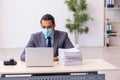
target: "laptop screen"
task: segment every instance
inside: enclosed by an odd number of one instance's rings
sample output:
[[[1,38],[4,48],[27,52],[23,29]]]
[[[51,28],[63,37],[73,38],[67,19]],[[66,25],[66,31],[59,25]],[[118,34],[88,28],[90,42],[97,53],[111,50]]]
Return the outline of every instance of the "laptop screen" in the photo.
[[[46,48],[36,47],[38,48],[26,48],[25,51],[26,55],[25,53],[26,58],[25,62],[26,60],[26,66],[33,66],[31,67],[36,66],[53,66],[53,61],[54,63],[53,59],[54,55],[53,50],[53,48],[48,48],[44,47]]]

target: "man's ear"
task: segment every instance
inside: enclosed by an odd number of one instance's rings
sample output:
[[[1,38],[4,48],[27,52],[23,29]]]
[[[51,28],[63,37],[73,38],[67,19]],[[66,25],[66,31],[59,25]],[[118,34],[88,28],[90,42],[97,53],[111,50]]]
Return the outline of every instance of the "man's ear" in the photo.
[[[52,26],[55,28],[56,25]]]

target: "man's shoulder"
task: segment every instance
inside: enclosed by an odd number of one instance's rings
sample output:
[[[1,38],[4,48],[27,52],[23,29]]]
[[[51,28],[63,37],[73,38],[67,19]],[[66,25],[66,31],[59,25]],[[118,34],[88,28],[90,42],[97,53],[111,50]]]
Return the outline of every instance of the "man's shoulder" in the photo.
[[[55,30],[55,33],[64,34],[68,33],[67,32],[58,30]]]
[[[38,36],[42,35],[42,34],[41,30],[40,32],[32,33],[32,36]]]

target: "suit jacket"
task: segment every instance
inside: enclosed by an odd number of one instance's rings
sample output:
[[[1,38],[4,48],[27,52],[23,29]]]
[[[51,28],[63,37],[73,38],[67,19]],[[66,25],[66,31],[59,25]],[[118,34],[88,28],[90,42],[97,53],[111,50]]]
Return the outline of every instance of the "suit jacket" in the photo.
[[[54,33],[54,37],[53,35],[54,39],[53,37],[54,41],[53,39],[54,43],[53,41],[54,55],[55,57],[58,56],[58,48],[73,48],[74,47],[69,38],[68,39],[68,34],[66,32],[55,30]],[[30,39],[27,45],[25,46],[28,47],[45,47],[46,45],[46,43],[44,35],[42,32],[38,32],[33,34],[32,34]],[[25,61],[25,49],[24,49],[20,57],[21,61]]]

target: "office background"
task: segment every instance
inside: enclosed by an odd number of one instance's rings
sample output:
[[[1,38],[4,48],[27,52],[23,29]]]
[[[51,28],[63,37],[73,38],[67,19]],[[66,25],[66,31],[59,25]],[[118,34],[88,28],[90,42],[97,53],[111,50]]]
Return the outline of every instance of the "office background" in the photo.
[[[0,60],[4,60],[8,59],[13,58],[16,60],[19,60],[19,57],[22,51],[30,37],[31,33],[37,32],[37,31],[41,30],[40,26],[39,21],[42,15],[49,13],[53,15],[55,17],[56,21],[56,29],[61,29],[59,30],[67,31],[72,42],[74,43],[74,35],[71,35],[65,27],[65,23],[66,23],[65,19],[72,16],[72,14],[68,11],[67,7],[64,3],[64,0],[0,0]],[[101,58],[106,60],[114,65],[119,68],[120,68],[120,63],[119,65],[120,57],[119,59],[120,53],[119,55],[120,51],[119,52],[120,47],[110,47],[106,48],[102,47],[97,47],[99,46],[103,46],[104,42],[104,0],[87,0],[88,6],[88,11],[90,15],[94,18],[94,20],[89,22],[88,25],[90,29],[89,33],[88,34],[84,34],[80,36],[80,45],[83,46],[97,46],[95,47],[88,47],[80,48],[82,52],[83,59],[88,58],[92,59],[95,58]],[[120,78],[120,70],[116,71],[110,71],[106,72],[107,75],[106,80],[119,80]]]
[[[44,14],[48,13],[52,14],[55,18],[56,22],[56,29],[66,31],[69,33],[69,36],[72,42],[74,43],[74,37],[73,33],[72,36],[65,27],[66,19],[68,18],[72,18],[72,13],[68,11],[66,4],[64,4],[64,0],[26,0],[0,0],[0,48],[9,48],[20,47],[24,47],[29,39],[31,34],[35,32],[37,32],[41,30],[40,23],[39,24],[40,19]],[[87,0],[88,6],[88,12],[93,19],[94,19],[93,21],[89,21],[88,24],[87,24],[90,30],[88,33],[89,34],[82,34],[80,37],[80,46],[103,46],[104,44],[104,6],[104,0]]]

